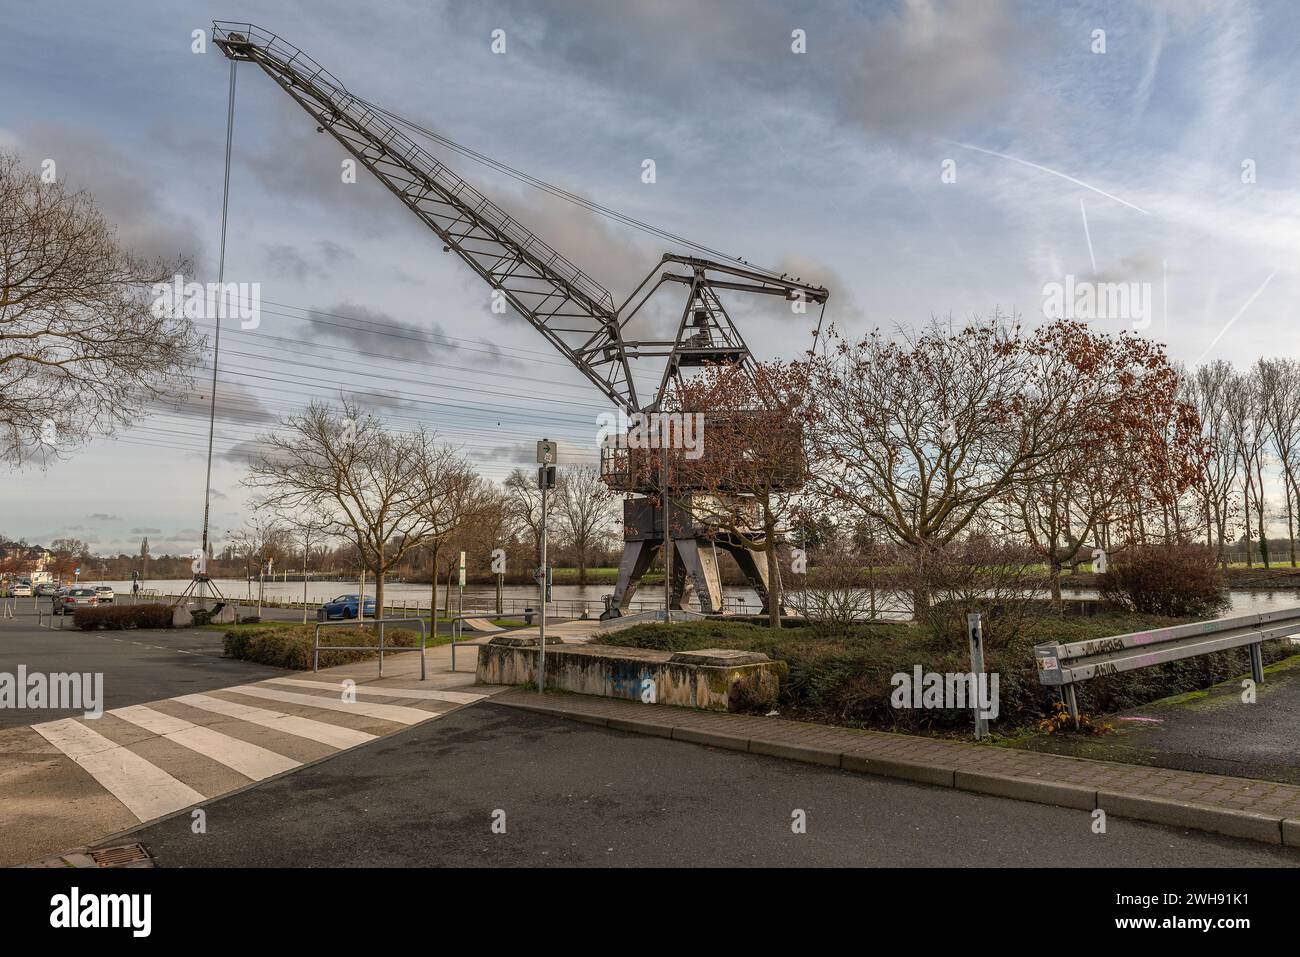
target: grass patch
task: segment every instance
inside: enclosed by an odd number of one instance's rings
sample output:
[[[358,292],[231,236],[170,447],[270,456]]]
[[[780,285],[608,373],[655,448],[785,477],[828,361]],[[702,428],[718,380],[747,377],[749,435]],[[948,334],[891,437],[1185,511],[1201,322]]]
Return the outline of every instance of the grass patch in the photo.
[[[814,626],[776,630],[758,625],[721,621],[637,625],[599,638],[600,644],[671,651],[729,648],[762,652],[787,664],[789,673],[780,690],[779,706],[784,716],[848,726],[921,733],[968,735],[973,722],[968,709],[894,709],[890,703],[894,673],[911,673],[917,664],[926,672],[968,672],[970,665],[965,638],[938,640],[927,630],[908,623],[881,623],[839,627]],[[1110,614],[1086,618],[1031,618],[1018,638],[1000,643],[990,639],[986,648],[986,670],[999,675],[1000,714],[993,727],[1002,735],[1014,735],[1033,727],[1051,712],[1056,693],[1039,685],[1032,647],[1047,641],[1078,641],[1173,625],[1179,620],[1149,616]],[[1249,668],[1245,648],[1099,678],[1078,685],[1080,708],[1094,715],[1108,714],[1173,695],[1196,692]],[[1265,647],[1266,661],[1276,661],[1292,653],[1284,642],[1270,642]]]

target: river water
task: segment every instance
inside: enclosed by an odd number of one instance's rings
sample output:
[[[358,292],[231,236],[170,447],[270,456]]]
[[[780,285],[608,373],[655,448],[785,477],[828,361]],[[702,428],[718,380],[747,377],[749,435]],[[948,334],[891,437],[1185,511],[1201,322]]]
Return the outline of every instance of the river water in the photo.
[[[1230,592],[1230,606],[1224,615],[1273,611],[1300,606],[1300,589],[1278,590],[1234,590]],[[579,614],[585,607],[591,615],[603,610],[603,597],[613,593],[612,584],[553,585],[552,598],[558,611]],[[384,587],[386,604],[409,602],[414,607],[418,604],[428,608],[430,585],[387,582]],[[315,604],[357,591],[357,582],[310,581],[306,585],[307,602]],[[535,586],[509,585],[503,587],[506,612],[518,612],[537,604],[538,592]],[[222,594],[233,601],[256,602],[258,595],[259,583],[233,579],[223,579],[216,582]],[[756,593],[747,587],[725,586],[723,595],[729,608],[757,613],[759,605]],[[266,581],[263,587],[265,597],[275,600],[303,601],[304,588],[303,582]],[[464,604],[466,608],[491,608],[496,598],[493,586],[471,585],[465,589]],[[662,589],[658,585],[641,588],[633,599],[632,611],[661,609],[663,605]],[[163,595],[178,595],[190,585],[188,580],[145,581],[141,586]],[[1074,589],[1065,591],[1065,600],[1097,598],[1095,589]],[[130,581],[106,582],[119,594],[131,594]],[[798,593],[787,593],[786,603],[798,609],[800,601]],[[374,581],[367,580],[366,593],[374,596]],[[444,586],[439,586],[438,602],[443,602]],[[888,605],[887,596],[881,594],[881,608]],[[453,587],[451,600],[456,604],[456,591]]]

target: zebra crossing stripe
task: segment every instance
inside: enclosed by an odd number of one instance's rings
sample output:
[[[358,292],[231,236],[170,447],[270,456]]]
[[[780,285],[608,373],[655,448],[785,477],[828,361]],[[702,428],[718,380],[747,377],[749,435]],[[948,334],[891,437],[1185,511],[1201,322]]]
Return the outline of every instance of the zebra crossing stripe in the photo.
[[[35,731],[89,774],[142,822],[176,811],[204,800],[203,795],[128,749],[116,744],[72,718],[31,726]]]
[[[170,699],[182,704],[245,721],[254,724],[318,742],[339,749],[350,748],[374,740],[376,736],[365,732],[297,716],[228,701],[203,694],[189,694]]]
[[[441,701],[463,704],[468,704],[484,699],[486,695],[472,693],[429,689],[407,689],[367,684],[357,684],[355,690],[359,694]],[[341,687],[340,683],[281,677],[266,678],[264,683],[270,683],[325,690],[337,693]]]
[[[261,780],[300,766],[299,762],[259,746],[206,727],[200,726],[141,705],[112,709],[109,713],[205,756],[255,781]]]
[[[257,697],[280,702],[304,705],[322,709],[363,716],[408,725],[413,725],[437,717],[437,713],[410,707],[366,702],[344,702],[340,696],[316,696],[249,685],[222,689],[223,692]]]

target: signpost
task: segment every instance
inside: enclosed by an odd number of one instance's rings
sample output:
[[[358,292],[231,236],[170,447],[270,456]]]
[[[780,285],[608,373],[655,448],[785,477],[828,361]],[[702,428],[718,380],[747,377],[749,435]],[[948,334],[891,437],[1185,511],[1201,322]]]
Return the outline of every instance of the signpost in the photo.
[[[556,444],[546,438],[537,443],[538,477],[541,498],[540,537],[540,553],[541,565],[536,574],[541,596],[539,625],[538,691],[543,694],[545,683],[545,654],[547,603],[549,597],[547,566],[547,491],[555,486],[555,465],[557,450]]]
[[[463,617],[463,594],[466,583],[466,552],[462,550],[459,554],[458,600],[458,617]]]
[[[978,687],[984,672],[984,654],[982,638],[982,622],[980,613],[968,613],[967,618],[971,665],[971,671]],[[978,741],[986,736],[988,730],[987,719],[982,716],[980,708],[979,695],[976,693],[974,706],[975,722],[975,736]]]

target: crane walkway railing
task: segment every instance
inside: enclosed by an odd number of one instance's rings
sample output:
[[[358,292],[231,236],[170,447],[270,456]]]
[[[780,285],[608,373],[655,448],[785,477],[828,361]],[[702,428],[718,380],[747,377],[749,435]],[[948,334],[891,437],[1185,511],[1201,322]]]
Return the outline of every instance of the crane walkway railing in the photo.
[[[602,310],[612,315],[614,308],[612,294],[543,240],[526,228],[408,136],[390,123],[369,104],[350,93],[336,77],[308,55],[280,37],[253,24],[214,21],[214,40],[237,49],[242,43],[255,48],[258,54],[274,61],[281,71],[289,72],[301,82],[324,94],[336,114],[345,115],[392,154],[399,156],[480,218],[507,237],[549,271],[579,291]],[[252,59],[245,49],[242,59]]]

